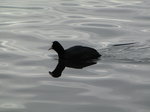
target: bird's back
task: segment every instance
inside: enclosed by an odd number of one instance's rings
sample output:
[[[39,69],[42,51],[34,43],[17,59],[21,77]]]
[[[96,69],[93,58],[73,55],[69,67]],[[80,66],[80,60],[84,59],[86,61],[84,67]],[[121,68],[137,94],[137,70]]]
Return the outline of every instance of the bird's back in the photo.
[[[100,57],[101,55],[94,49],[89,47],[79,46],[75,46],[73,47],[72,47],[68,49],[65,50],[64,58],[70,60],[84,60],[82,61],[96,59]]]

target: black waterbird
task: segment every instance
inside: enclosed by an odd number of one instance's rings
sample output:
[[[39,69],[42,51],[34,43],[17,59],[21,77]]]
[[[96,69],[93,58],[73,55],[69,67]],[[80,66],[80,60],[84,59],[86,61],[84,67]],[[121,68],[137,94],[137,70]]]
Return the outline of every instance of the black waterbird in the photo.
[[[54,41],[50,49],[48,50],[52,49],[55,50],[58,54],[58,64],[54,70],[55,71],[49,72],[52,76],[56,78],[61,76],[61,74],[65,67],[68,67],[81,69],[81,68],[95,64],[96,64],[96,62],[101,56],[101,54],[99,53],[93,48],[88,47],[84,46],[74,46],[69,48],[65,50],[64,49],[61,44],[57,41]]]

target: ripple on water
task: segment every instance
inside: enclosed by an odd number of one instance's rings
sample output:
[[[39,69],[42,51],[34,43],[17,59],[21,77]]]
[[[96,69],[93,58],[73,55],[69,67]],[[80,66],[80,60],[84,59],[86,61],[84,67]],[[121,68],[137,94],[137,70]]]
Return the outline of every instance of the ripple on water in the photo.
[[[27,7],[23,6],[18,7],[11,5],[10,6],[4,5],[5,6],[0,6],[0,9],[3,10],[1,14],[0,12],[0,16],[2,17],[1,25],[3,25],[3,29],[1,30],[5,30],[8,31],[8,29],[12,30],[17,30],[17,32],[21,30],[25,31],[25,29],[27,30],[36,28],[36,29],[40,28],[45,25],[57,23],[62,20],[61,16],[58,16],[59,14],[52,10],[48,7],[38,6],[37,7],[31,6],[31,7],[27,5]]]
[[[116,4],[120,6],[129,5],[135,5],[143,2],[140,0],[129,0],[125,1],[121,0],[108,0],[111,2]]]
[[[48,39],[49,39],[50,37],[51,41],[58,40],[71,40],[69,41],[74,40],[87,40],[89,38],[89,34],[85,32],[76,31],[76,30],[66,28],[68,29],[64,30],[66,29],[61,30],[63,29],[51,30],[50,31],[43,34],[43,32],[39,32],[43,35],[45,35],[45,38]]]
[[[150,29],[144,29],[140,31],[146,32],[150,32]]]
[[[12,6],[6,5],[8,6],[4,5],[6,6],[2,5],[4,6],[1,5],[0,8],[5,9],[22,9],[33,10],[37,9],[35,10],[42,9],[44,8],[40,7],[25,7],[21,6],[23,7]]]
[[[0,33],[2,37],[0,42],[0,46],[1,46],[3,50],[9,53],[14,53],[15,55],[15,53],[19,55],[20,51],[22,53],[28,53],[28,55],[31,51],[32,53],[37,52],[33,49],[37,49],[37,45],[38,47],[43,46],[41,45],[47,41],[45,40],[34,36],[28,35],[26,35],[22,33],[23,34],[19,33],[21,34],[6,32],[0,32]],[[34,45],[32,44],[34,41]]]
[[[10,15],[11,19],[12,20],[17,18],[15,17],[24,17],[28,15],[35,14],[35,10],[39,10],[40,11],[44,9],[41,7],[22,7],[10,6],[4,5],[6,6],[2,5],[4,6],[0,6],[1,11],[2,10],[6,10],[0,14],[0,15],[4,15],[1,17],[6,18],[4,17],[9,17]],[[10,20],[10,18],[7,18],[7,20]]]
[[[25,107],[24,103],[23,105],[22,102],[16,102],[18,103],[14,102],[10,103],[12,102],[7,102],[5,103],[0,103],[0,108],[3,109],[24,109]]]
[[[82,23],[79,25],[84,26],[97,28],[95,27],[101,27],[106,28],[104,27],[109,28],[119,28],[120,26],[110,24],[106,24],[94,23]]]
[[[86,17],[82,15],[69,15],[65,17],[68,17],[66,18],[73,19],[85,19]]]
[[[82,71],[82,76],[80,72],[78,73],[72,74],[74,73],[70,74],[72,73],[69,74],[66,74],[66,77],[64,74],[64,78],[65,77],[68,79],[76,80],[80,80],[84,81],[89,80],[91,81],[94,80],[92,81],[96,80],[94,81],[99,80],[105,79],[113,77],[112,76],[109,70],[105,70],[101,69],[100,65],[97,64],[97,66],[100,66],[94,69],[94,67],[91,67],[91,70],[90,68],[86,68],[80,71]],[[96,64],[95,66],[96,67]]]
[[[80,6],[80,4],[72,3],[61,3],[62,6],[66,6],[71,7]]]
[[[145,22],[146,20],[148,22],[150,20],[150,16],[148,15],[142,15],[138,16],[135,16],[135,19],[140,20]]]
[[[150,53],[150,48],[149,41],[146,45],[146,43],[142,44],[137,43],[129,45],[123,46],[111,46],[111,47],[107,49],[107,47],[105,50],[101,50],[101,51],[103,55],[102,60],[106,58],[107,61],[107,59],[110,60],[115,61],[115,60],[119,62],[123,62],[136,63],[146,63],[144,64],[148,63],[146,64],[150,63],[150,57],[149,59]],[[105,51],[106,49],[106,53]]]

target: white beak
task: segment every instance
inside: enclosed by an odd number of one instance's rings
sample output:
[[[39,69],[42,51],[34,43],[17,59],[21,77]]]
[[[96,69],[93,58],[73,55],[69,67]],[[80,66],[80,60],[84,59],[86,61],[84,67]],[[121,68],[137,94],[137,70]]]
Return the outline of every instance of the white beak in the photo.
[[[53,48],[51,47],[47,50],[51,50]]]

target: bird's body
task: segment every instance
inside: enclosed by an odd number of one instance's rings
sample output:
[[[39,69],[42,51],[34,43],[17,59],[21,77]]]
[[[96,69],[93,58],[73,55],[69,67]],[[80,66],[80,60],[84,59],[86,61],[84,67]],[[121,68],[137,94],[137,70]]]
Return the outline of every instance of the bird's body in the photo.
[[[76,46],[69,48],[65,50],[64,55],[64,59],[67,60],[76,60],[74,61],[79,60],[85,61],[99,58],[101,55],[94,49],[89,47],[81,46]]]
[[[69,48],[65,50],[64,49],[59,42],[55,41],[54,41],[52,46],[52,50],[53,48],[58,54],[59,59],[67,60],[76,61],[85,61],[90,60],[97,59],[102,55],[100,54],[93,48],[82,46],[74,46]]]

